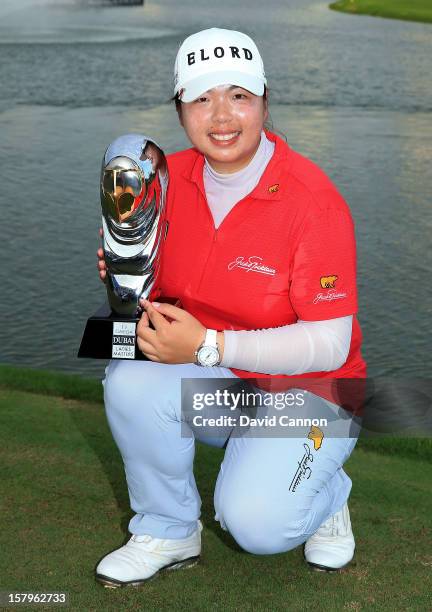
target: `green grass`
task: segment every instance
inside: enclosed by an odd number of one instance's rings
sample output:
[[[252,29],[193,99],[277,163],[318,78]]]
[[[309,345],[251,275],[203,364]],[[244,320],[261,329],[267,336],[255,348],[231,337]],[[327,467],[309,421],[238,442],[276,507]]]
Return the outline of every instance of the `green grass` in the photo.
[[[328,5],[331,9],[354,14],[360,14],[404,20],[432,23],[432,4],[431,0],[341,0]]]
[[[429,581],[432,564],[430,518],[432,465],[425,461],[356,449],[345,466],[353,481],[350,507],[357,543],[355,563],[342,573],[331,575],[310,572],[304,564],[301,548],[281,555],[255,556],[243,552],[213,519],[212,493],[223,451],[197,444],[195,475],[203,501],[203,560],[199,566],[157,579],[139,590],[105,590],[94,582],[93,569],[99,558],[125,541],[130,512],[122,463],[107,426],[102,404],[2,388],[0,392],[0,423],[2,458],[1,501],[2,533],[0,563],[0,590],[35,591],[67,591],[70,596],[72,610],[263,610],[416,610],[431,609]]]
[[[103,394],[100,380],[91,378],[85,378],[81,376],[62,373],[1,364],[0,367],[0,387],[5,387],[18,390],[47,395],[94,402],[103,402]]]

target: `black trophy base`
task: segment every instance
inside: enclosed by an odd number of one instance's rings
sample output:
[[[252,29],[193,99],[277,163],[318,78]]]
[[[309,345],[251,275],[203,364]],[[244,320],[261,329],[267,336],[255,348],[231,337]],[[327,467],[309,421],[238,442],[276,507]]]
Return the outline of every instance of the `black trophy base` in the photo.
[[[136,328],[139,318],[124,317],[113,314],[108,304],[104,304],[93,316],[88,319],[78,353],[78,358],[109,359],[123,359],[148,360],[146,356],[138,349],[136,337]]]

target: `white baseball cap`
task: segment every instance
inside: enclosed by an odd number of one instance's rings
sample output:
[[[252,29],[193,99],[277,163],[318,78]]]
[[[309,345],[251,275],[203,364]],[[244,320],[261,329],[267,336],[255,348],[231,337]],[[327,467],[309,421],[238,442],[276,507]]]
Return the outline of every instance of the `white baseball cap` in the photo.
[[[208,90],[219,85],[227,84],[240,86],[256,95],[262,96],[267,82],[265,75],[263,62],[257,47],[250,37],[238,31],[215,28],[211,28],[189,36],[180,47],[176,58],[174,76],[174,93],[184,102],[191,102]]]

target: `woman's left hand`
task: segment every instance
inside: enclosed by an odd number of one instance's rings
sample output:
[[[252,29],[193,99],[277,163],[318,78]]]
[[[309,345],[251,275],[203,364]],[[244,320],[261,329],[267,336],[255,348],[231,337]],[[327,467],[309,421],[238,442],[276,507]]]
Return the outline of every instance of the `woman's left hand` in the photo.
[[[150,360],[162,363],[172,364],[183,363],[193,363],[195,359],[195,352],[205,338],[206,328],[194,317],[184,310],[167,303],[150,302],[146,300],[140,300],[140,304],[145,310],[137,326],[137,341],[138,347]],[[149,320],[153,324],[154,329],[149,328]]]

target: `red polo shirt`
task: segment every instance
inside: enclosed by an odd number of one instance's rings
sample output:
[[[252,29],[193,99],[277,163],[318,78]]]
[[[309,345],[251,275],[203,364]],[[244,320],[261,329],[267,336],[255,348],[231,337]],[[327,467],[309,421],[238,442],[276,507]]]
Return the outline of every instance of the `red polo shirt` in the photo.
[[[293,377],[268,375],[232,369],[239,377],[268,379],[268,389],[277,390],[292,387],[301,380],[309,378],[308,389],[334,400],[336,395],[328,392],[330,380],[324,385],[322,379],[366,377],[366,365],[360,353],[362,334],[357,320],[356,257],[354,227],[348,206],[328,177],[311,161],[294,151],[278,136],[267,131],[267,137],[275,143],[274,153],[255,189],[235,205],[216,230],[206,198],[203,180],[204,157],[195,148],[168,155],[169,181],[167,204],[168,229],[163,249],[160,285],[163,295],[179,297],[184,309],[196,317],[206,327],[221,330],[247,330],[276,327],[294,323],[299,319],[314,321],[354,315],[351,345],[346,364],[333,372],[315,372]]]

